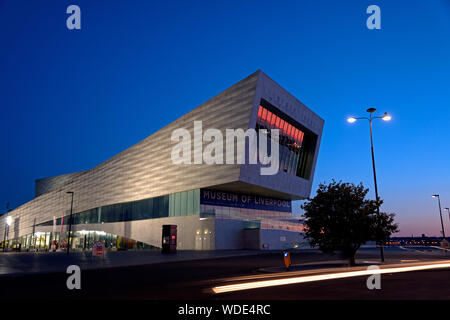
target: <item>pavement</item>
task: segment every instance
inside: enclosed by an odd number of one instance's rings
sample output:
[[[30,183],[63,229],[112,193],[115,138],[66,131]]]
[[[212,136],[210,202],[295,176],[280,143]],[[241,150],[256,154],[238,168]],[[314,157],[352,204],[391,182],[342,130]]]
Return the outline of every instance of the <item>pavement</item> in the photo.
[[[64,252],[0,252],[0,276],[6,276],[45,273],[65,271],[68,265],[78,265],[83,270],[144,265],[182,261],[225,258],[228,257],[257,255],[262,253],[258,250],[228,250],[206,251],[179,251],[175,254],[163,254],[158,250],[145,250],[135,251],[132,250],[128,251],[109,251],[103,256],[92,256],[91,251],[79,252],[71,252],[68,254]]]
[[[203,251],[179,251],[175,254],[163,254],[158,250],[130,250],[128,251],[107,251],[103,257],[93,257],[91,251],[80,252],[75,250],[68,255],[64,252],[0,252],[0,276],[24,274],[33,274],[55,272],[59,272],[66,269],[68,265],[78,265],[82,270],[133,266],[194,260],[215,259],[230,257],[272,254],[278,255],[282,252],[278,250],[225,250]],[[423,259],[450,256],[450,252],[438,247],[398,247],[396,248],[386,248],[387,252]],[[375,259],[359,263],[374,264],[380,263],[377,256],[378,248],[362,248],[359,252],[370,252]],[[291,269],[325,267],[323,262],[316,266],[309,261],[296,266],[294,258]],[[320,250],[310,249],[297,249],[291,251],[298,255],[303,253],[309,257],[309,253],[320,254]],[[278,265],[274,270],[261,268],[260,272],[272,272],[285,271],[284,265]],[[347,260],[336,260],[334,255],[329,257],[334,257],[334,261],[329,259],[328,263],[347,266]],[[398,259],[388,260],[391,263],[396,263]]]

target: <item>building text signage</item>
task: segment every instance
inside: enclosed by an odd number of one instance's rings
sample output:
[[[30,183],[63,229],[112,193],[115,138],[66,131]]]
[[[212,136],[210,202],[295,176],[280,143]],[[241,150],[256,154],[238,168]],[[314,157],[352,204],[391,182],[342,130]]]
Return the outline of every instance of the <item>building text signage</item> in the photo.
[[[229,192],[206,189],[201,189],[201,195],[200,200],[201,204],[245,208],[264,210],[276,211],[291,212],[291,200],[284,200],[261,196],[238,194]]]

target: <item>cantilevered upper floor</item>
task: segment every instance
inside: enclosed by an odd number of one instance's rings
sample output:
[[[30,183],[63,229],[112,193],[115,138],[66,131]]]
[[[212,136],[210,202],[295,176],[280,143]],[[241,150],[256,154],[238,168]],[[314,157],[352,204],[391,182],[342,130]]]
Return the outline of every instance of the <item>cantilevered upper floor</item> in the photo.
[[[33,225],[59,217],[68,210],[67,191],[74,192],[74,213],[81,212],[107,205],[156,197],[194,189],[211,188],[224,191],[243,192],[291,200],[306,198],[310,194],[321,138],[324,121],[302,103],[262,72],[257,71],[148,137],[106,161],[91,169],[76,173],[38,180],[36,184],[36,198],[10,212],[14,219],[20,221],[19,235],[30,233]],[[227,129],[280,129],[280,170],[274,175],[260,175],[261,164],[175,164],[171,159],[171,151],[174,143],[171,138],[175,129],[184,128],[194,137],[194,121],[202,121],[203,130],[214,128],[223,132]],[[198,148],[204,148],[209,142],[203,142]],[[0,221],[0,228],[6,225]]]

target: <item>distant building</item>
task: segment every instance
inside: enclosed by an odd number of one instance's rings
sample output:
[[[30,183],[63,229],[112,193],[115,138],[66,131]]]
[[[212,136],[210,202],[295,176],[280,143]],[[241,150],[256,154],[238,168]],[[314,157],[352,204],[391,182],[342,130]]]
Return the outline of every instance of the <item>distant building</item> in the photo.
[[[423,233],[421,237],[394,237],[388,238],[390,239],[385,242],[385,245],[390,246],[439,246],[442,240],[442,237],[426,237]]]
[[[177,225],[178,234],[177,243],[178,250],[202,250],[250,248],[273,249],[294,247],[303,241],[302,235],[303,225],[292,214],[291,201],[309,197],[324,123],[321,118],[263,73],[257,71],[145,139],[108,160],[89,170],[36,180],[36,198],[9,212],[13,222],[7,230],[8,246],[21,246],[22,250],[30,248],[48,249],[55,240],[60,245],[67,243],[67,227],[70,209],[70,191],[74,192],[73,215],[73,249],[90,249],[96,241],[102,241],[108,246],[119,249],[161,247],[161,228],[165,224]],[[171,141],[171,133],[178,128],[185,128],[193,135],[194,121],[203,120],[203,129],[216,128],[225,134],[227,128],[248,130],[280,129],[280,169],[275,175],[260,175],[261,164],[174,164],[171,160],[171,149],[175,143]],[[0,235],[5,233],[5,216],[0,217]],[[160,112],[171,112],[165,108]]]

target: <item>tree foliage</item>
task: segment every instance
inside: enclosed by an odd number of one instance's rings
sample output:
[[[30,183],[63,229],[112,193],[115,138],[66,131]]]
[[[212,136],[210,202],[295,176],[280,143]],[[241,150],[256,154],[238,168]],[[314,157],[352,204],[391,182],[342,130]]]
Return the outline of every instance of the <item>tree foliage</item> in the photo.
[[[356,185],[349,183],[337,182],[333,180],[329,185],[320,184],[315,197],[303,204],[305,224],[305,234],[313,247],[318,247],[322,252],[332,254],[340,251],[344,257],[349,259],[352,266],[355,262],[354,257],[360,246],[368,241],[381,241],[386,239],[393,233],[398,232],[398,226],[394,222],[394,214],[389,214],[382,212],[378,213],[379,206],[382,204],[382,200],[377,201],[365,199],[369,189],[365,189],[362,184]]]

